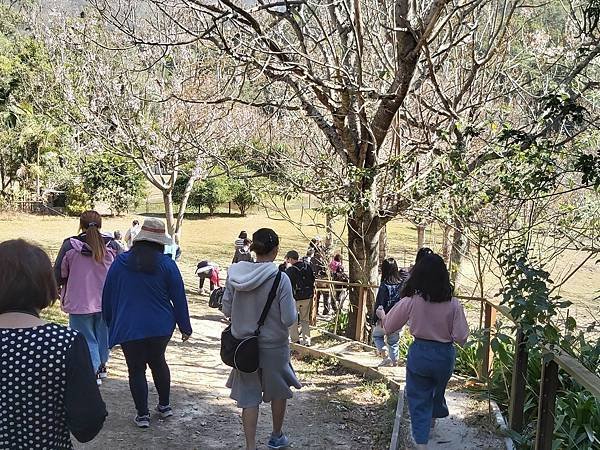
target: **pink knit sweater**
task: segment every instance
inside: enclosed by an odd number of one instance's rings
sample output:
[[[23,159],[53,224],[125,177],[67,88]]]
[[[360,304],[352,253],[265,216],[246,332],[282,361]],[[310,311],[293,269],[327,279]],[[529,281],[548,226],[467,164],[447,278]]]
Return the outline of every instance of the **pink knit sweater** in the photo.
[[[411,334],[416,338],[442,342],[456,342],[462,345],[466,343],[469,331],[463,307],[455,297],[451,301],[439,303],[425,301],[419,294],[401,299],[387,314],[379,309],[377,313],[387,334],[399,331],[408,321]]]

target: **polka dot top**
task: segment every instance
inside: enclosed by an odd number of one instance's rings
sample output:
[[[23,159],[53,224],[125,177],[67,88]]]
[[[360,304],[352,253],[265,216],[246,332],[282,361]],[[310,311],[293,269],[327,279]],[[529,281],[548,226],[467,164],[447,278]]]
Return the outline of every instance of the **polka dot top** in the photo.
[[[95,379],[86,342],[82,335],[71,329],[54,324],[47,324],[36,327],[21,329],[0,329],[0,450],[27,449],[72,449],[70,431],[79,440],[84,442],[92,439],[102,427],[106,413]]]

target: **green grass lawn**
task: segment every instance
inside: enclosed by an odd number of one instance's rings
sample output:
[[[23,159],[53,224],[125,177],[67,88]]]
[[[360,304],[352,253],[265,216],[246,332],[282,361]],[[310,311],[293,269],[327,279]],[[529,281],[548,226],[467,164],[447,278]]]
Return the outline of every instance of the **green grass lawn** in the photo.
[[[210,217],[196,214],[185,219],[181,239],[182,255],[180,266],[188,287],[195,286],[194,268],[197,262],[204,259],[213,260],[227,268],[233,255],[233,243],[241,229],[251,233],[261,227],[272,227],[281,237],[281,259],[288,250],[295,249],[304,255],[310,239],[316,235],[323,235],[323,218],[308,209],[294,208],[289,211],[291,221],[285,220],[276,211],[255,210],[246,217],[221,215]],[[0,241],[17,238],[23,238],[41,245],[49,254],[51,258],[55,258],[63,239],[78,232],[78,218],[68,218],[5,213],[0,215]],[[587,264],[562,288],[561,293],[575,303],[586,304],[598,311],[598,301],[593,300],[600,292],[600,266],[592,262]],[[416,251],[416,229],[412,224],[396,219],[388,225],[389,254],[394,257],[404,266],[410,265]],[[121,230],[124,234],[133,219],[144,220],[144,215],[131,215],[120,217],[104,217],[102,230],[107,231]],[[426,244],[438,252],[441,247],[441,228],[435,227],[426,232]],[[348,258],[342,242],[346,233],[344,223],[336,222],[335,226],[336,242],[334,251],[340,251]],[[555,266],[560,270],[576,264],[582,257],[577,254],[569,254]],[[469,280],[473,279],[472,267],[467,261],[463,266],[465,273],[462,291],[467,293]],[[497,286],[490,286],[489,293],[497,292]]]

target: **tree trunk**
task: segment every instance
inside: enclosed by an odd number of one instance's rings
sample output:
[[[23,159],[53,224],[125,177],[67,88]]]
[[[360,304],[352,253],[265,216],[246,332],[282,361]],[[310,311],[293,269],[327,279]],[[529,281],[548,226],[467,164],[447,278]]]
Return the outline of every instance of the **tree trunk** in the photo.
[[[194,186],[194,184],[197,178],[192,176],[188,181],[184,190],[180,204],[174,231],[175,239],[178,246],[180,242],[182,224],[189,199]],[[165,209],[166,211],[166,204]]]
[[[379,268],[387,257],[388,250],[389,246],[388,247],[387,230],[387,225],[385,225],[380,229],[379,240]]]
[[[426,225],[420,224],[418,225],[417,226],[417,250],[421,249],[425,244],[425,233]]]
[[[454,230],[452,246],[450,257],[449,268],[451,279],[454,284],[456,284],[460,270],[460,266],[463,255],[467,252],[468,241],[463,232],[463,223],[458,219],[454,219]]]
[[[332,230],[333,222],[333,218],[332,214],[328,212],[326,215],[325,219],[326,223],[326,232],[325,239],[324,244],[325,242],[325,247],[329,250],[331,250],[333,246],[333,234]]]
[[[172,236],[177,233],[176,225],[176,221],[174,217],[174,212],[172,195],[172,191],[169,189],[162,191],[164,205],[165,211],[165,217],[166,223],[167,233]]]
[[[444,260],[448,263],[451,250],[450,238],[450,234],[452,230],[452,226],[445,223],[443,233],[442,252],[442,256]]]
[[[379,254],[379,219],[372,211],[363,211],[353,217],[349,217],[348,222],[349,272],[350,282],[377,285]],[[358,335],[361,340],[364,335],[364,331],[356,332],[359,325],[359,314],[363,314],[371,309],[374,303],[374,299],[372,294],[367,298],[366,311],[359,311],[359,289],[350,289],[350,298],[351,312],[349,316],[349,324],[346,336],[353,339]]]

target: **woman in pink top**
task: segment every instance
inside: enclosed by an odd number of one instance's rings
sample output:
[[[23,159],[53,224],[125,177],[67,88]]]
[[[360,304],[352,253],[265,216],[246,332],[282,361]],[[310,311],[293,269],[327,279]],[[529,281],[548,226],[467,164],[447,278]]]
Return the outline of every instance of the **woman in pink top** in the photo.
[[[426,448],[429,438],[430,428],[436,418],[448,417],[449,413],[444,396],[446,387],[454,369],[455,359],[454,342],[464,346],[468,336],[468,327],[463,308],[457,299],[452,297],[452,289],[447,268],[442,258],[435,253],[425,256],[415,264],[403,289],[403,298],[386,314],[382,307],[376,312],[387,334],[397,332],[409,321],[410,331],[415,339],[409,350],[406,366],[406,391],[411,419],[412,432],[418,449]]]
[[[102,292],[107,273],[117,254],[121,252],[119,245],[109,236],[101,234],[102,218],[98,212],[89,210],[80,215],[80,234],[64,240],[54,266],[56,280],[61,289],[61,304],[63,311],[69,314],[69,326],[83,335],[88,343],[93,368],[97,375],[97,383],[101,385],[101,379],[106,378],[106,364],[109,356],[108,339],[108,330],[102,315]]]

